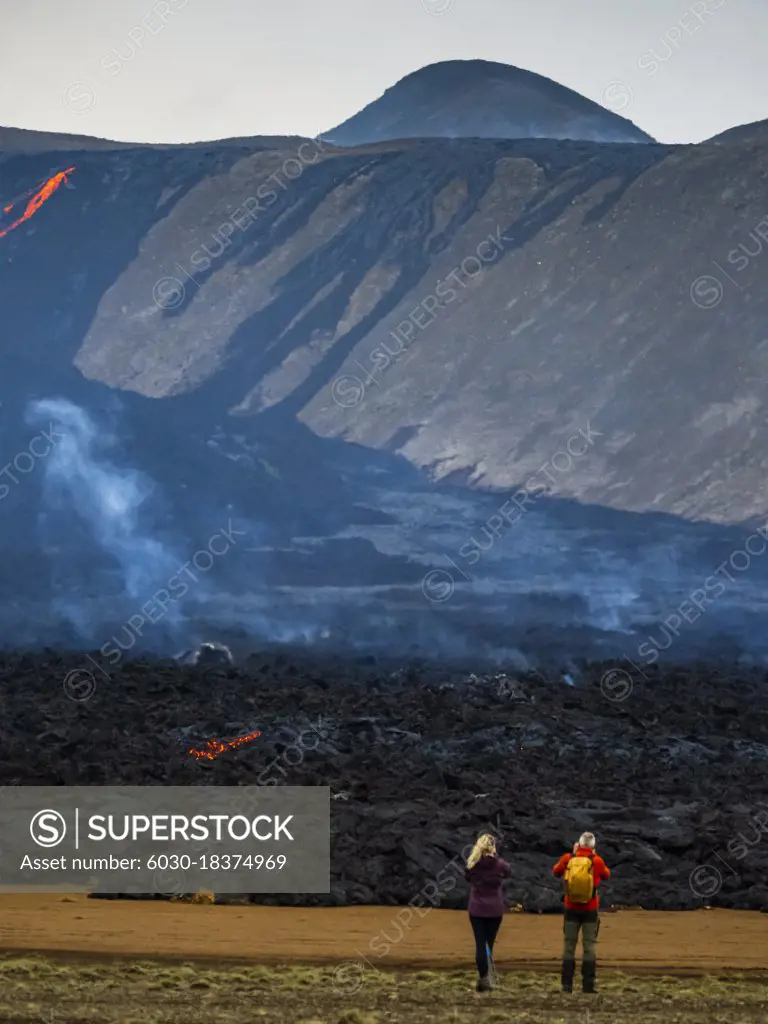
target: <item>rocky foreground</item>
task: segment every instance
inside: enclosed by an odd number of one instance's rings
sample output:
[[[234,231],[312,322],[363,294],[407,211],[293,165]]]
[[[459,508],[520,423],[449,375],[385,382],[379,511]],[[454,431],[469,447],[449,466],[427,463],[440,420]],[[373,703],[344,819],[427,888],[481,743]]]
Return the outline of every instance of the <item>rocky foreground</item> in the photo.
[[[426,665],[397,666],[368,659],[344,662],[273,653],[252,657],[247,664],[204,669],[167,663],[126,663],[103,675],[84,656],[48,654],[4,655],[0,661],[0,785],[213,784],[330,785],[332,792],[332,890],[330,896],[251,897],[256,902],[295,904],[406,904],[425,892],[445,907],[463,907],[467,892],[457,867],[462,850],[481,827],[493,826],[513,867],[509,901],[531,912],[557,910],[561,895],[550,866],[584,828],[593,829],[614,876],[604,892],[606,905],[678,910],[705,905],[768,910],[768,781],[768,688],[764,673],[696,668],[646,670],[647,678],[612,665],[589,665],[577,676],[472,673]],[[189,747],[259,731],[259,738],[212,760],[190,756]]]

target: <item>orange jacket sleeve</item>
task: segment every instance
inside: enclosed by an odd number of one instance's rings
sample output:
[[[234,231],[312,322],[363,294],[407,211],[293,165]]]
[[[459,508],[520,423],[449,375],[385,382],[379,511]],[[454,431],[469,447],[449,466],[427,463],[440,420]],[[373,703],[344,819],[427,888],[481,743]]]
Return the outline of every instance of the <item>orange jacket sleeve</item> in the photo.
[[[594,859],[594,865],[601,880],[604,879],[609,879],[611,876],[611,872],[602,858],[597,854]]]
[[[554,866],[553,870],[553,874],[557,877],[561,876],[564,872],[567,864],[571,858],[571,853],[565,853]]]

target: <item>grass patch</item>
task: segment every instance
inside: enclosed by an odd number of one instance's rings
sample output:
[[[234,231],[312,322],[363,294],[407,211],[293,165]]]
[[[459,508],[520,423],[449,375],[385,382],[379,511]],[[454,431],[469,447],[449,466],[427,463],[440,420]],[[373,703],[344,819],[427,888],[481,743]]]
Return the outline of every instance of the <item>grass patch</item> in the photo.
[[[559,976],[554,966],[552,972],[508,971],[491,994],[476,995],[472,971],[383,972],[369,968],[354,974],[339,975],[339,968],[226,966],[119,961],[62,964],[42,957],[0,958],[0,1024],[265,1024],[561,1024],[755,1024],[764,1024],[768,1016],[768,975],[730,973],[697,977],[657,977],[608,971],[598,972],[598,996],[559,993]]]

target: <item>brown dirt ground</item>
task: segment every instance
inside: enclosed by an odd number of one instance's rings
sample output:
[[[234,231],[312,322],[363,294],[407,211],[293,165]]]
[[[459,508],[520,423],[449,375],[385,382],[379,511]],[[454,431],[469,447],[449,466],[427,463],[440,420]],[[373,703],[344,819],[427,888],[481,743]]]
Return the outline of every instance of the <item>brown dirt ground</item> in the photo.
[[[368,958],[373,967],[432,969],[466,967],[472,958],[472,941],[466,913],[435,909],[399,928],[396,908],[372,907],[309,909],[181,904],[176,902],[89,900],[83,896],[0,894],[0,950],[66,954],[89,959],[101,956],[244,961],[263,964],[331,964]],[[768,915],[728,910],[702,910],[691,913],[623,911],[602,916],[599,955],[603,966],[660,970],[673,973],[712,969],[765,970],[768,945]],[[560,956],[561,918],[511,913],[504,918],[496,953],[497,965],[551,966]],[[378,935],[393,943],[390,953],[380,958],[368,944]]]

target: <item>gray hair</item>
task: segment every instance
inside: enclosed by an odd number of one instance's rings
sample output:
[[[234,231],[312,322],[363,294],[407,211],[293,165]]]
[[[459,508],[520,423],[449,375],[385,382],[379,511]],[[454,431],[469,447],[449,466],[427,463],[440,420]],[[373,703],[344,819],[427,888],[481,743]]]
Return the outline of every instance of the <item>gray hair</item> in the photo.
[[[580,837],[578,843],[580,847],[594,849],[596,845],[596,840],[594,834],[590,832],[584,832]]]

